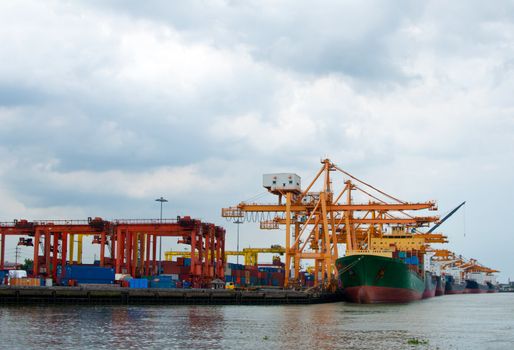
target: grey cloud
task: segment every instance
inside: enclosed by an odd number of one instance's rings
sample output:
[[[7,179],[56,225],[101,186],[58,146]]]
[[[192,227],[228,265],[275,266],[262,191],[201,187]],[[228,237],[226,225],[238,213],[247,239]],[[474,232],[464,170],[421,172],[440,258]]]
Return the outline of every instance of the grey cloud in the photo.
[[[47,94],[37,87],[31,87],[14,83],[2,82],[0,79],[0,107],[12,107],[28,105],[33,105],[42,103],[48,98]]]
[[[380,1],[370,1],[358,6],[348,2],[323,1],[315,3],[286,2],[274,3],[275,8],[261,2],[238,2],[211,3],[200,1],[192,1],[185,3],[172,3],[165,1],[157,1],[150,7],[135,1],[127,2],[96,2],[94,6],[107,8],[116,13],[124,13],[139,19],[159,20],[181,31],[193,40],[229,48],[244,44],[256,59],[278,66],[286,70],[293,70],[303,74],[341,74],[355,78],[379,82],[392,81],[402,82],[411,78],[403,71],[396,52],[400,47],[390,47],[389,39],[408,21],[415,21],[422,11],[422,6],[406,1],[394,2],[394,6]]]
[[[479,250],[481,232],[489,232],[495,240],[505,239],[503,226],[476,218],[478,212],[492,218],[501,207],[502,216],[508,216],[509,201],[504,195],[512,190],[511,152],[514,142],[510,81],[512,28],[508,3],[491,6],[465,2],[449,3],[372,2],[362,5],[334,2],[310,3],[214,2],[153,2],[151,6],[134,1],[49,4],[51,15],[40,10],[37,17],[19,18],[23,45],[6,35],[0,48],[0,156],[0,190],[5,189],[11,197],[3,201],[19,201],[31,212],[40,210],[64,218],[70,211],[105,217],[155,217],[158,212],[152,197],[162,195],[171,198],[165,212],[171,216],[188,214],[229,226],[219,216],[219,208],[262,193],[260,174],[270,172],[297,172],[306,184],[318,168],[320,158],[327,155],[344,168],[402,198],[440,199],[441,207],[448,207],[472,192],[470,203],[483,203],[470,210],[468,228],[477,241],[454,245],[454,249],[468,249],[485,263],[495,254]],[[145,75],[130,80],[119,75],[120,48],[120,43],[131,27],[151,28],[150,36],[172,31],[183,46],[197,45],[217,52],[222,58],[246,61],[230,70],[229,76],[201,77],[187,93],[165,70],[160,79],[145,81]],[[109,190],[104,193],[66,187],[51,177],[83,170],[95,174],[109,170],[138,174],[167,166],[194,165],[213,181],[212,188],[192,189],[185,194],[152,192],[147,200]],[[248,135],[219,128],[214,136],[212,126],[225,121],[227,129],[235,119],[245,115],[256,116],[258,131],[242,125]],[[482,64],[495,61],[493,83],[487,80],[487,72],[470,71],[478,80],[467,80],[458,70],[462,64],[472,70],[474,58]],[[274,131],[277,139],[288,140],[277,145],[259,142]],[[44,15],[52,17],[49,26],[30,30]],[[252,244],[267,244],[261,235],[252,235]],[[307,116],[312,126],[293,120],[297,116]],[[5,20],[0,22],[0,37],[9,31]],[[324,79],[334,79],[335,83],[315,88]],[[283,127],[284,113],[293,127]],[[508,268],[508,260],[493,261]],[[203,63],[217,72],[212,62]],[[311,126],[313,133],[300,133]],[[458,224],[449,228],[458,232]]]

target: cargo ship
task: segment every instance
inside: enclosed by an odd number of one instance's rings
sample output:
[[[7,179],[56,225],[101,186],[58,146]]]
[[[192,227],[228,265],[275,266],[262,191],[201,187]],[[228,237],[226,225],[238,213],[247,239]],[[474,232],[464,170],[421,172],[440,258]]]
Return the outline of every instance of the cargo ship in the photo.
[[[404,303],[422,298],[425,288],[425,283],[422,277],[416,272],[411,269],[405,262],[391,257],[369,254],[356,254],[346,256],[336,260],[336,266],[338,267],[340,284],[342,288],[342,293],[345,300],[356,303]]]
[[[488,293],[495,293],[499,292],[499,287],[497,283],[487,282],[488,288]]]
[[[442,271],[442,267],[444,263],[441,258],[446,256],[447,250],[440,250],[436,249],[431,251],[425,255],[425,270],[430,271],[432,277],[435,281],[435,285],[434,296],[438,297],[439,296],[444,295],[444,289],[446,284],[446,280],[444,275]]]
[[[365,250],[347,251],[347,255],[336,260],[336,266],[338,270],[340,291],[346,301],[358,303],[406,303],[412,301],[434,296],[437,283],[435,276],[429,272],[424,270],[424,255],[427,236],[420,234],[410,234],[397,228],[392,234],[386,234],[380,237],[370,237],[370,249]],[[439,239],[444,240],[442,235]]]
[[[433,255],[431,261],[433,269],[437,271],[439,275],[438,282],[436,289],[436,295],[451,294],[463,294],[466,288],[465,275],[466,273],[464,268],[466,263],[463,258],[448,250],[439,250],[437,249],[432,251]]]
[[[446,275],[445,278],[446,281],[445,286],[444,294],[448,295],[453,294],[463,294],[465,290],[466,285],[467,284],[459,279],[457,279],[452,275]]]
[[[483,272],[471,272],[467,274],[465,293],[475,294],[476,293],[492,293],[497,292],[498,288],[496,287],[496,283],[494,275]]]
[[[437,281],[437,276],[428,271],[425,271],[425,276],[424,280],[425,284],[425,289],[423,293],[423,299],[434,297],[435,297],[436,293]]]
[[[499,271],[484,266],[480,264],[474,259],[469,259],[469,261],[462,263],[459,267],[462,271],[462,275],[466,285],[464,291],[464,293],[474,294],[479,293],[494,293],[497,289],[497,285],[496,278],[494,274]]]
[[[462,294],[493,293],[498,291],[496,279],[494,273],[498,271],[486,267],[480,264],[479,265],[475,259],[466,260],[461,256],[457,257],[452,253],[453,260],[449,260],[449,263],[444,268],[446,278],[445,294]]]
[[[464,293],[471,294],[483,293],[487,293],[489,289],[488,285],[480,283],[473,279],[467,279],[466,282]]]
[[[436,277],[436,285],[435,296],[441,296],[445,294],[445,287],[446,283],[445,276],[441,275],[437,276]]]

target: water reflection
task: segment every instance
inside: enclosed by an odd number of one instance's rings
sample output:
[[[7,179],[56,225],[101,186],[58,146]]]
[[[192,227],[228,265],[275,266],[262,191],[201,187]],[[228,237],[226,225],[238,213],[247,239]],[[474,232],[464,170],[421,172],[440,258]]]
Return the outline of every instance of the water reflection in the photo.
[[[85,348],[96,349],[258,349],[262,348],[275,349],[408,349],[413,348],[406,342],[411,338],[426,339],[430,343],[418,348],[429,349],[511,349],[514,342],[514,294],[446,296],[405,305],[354,305],[345,303],[298,306],[68,306],[23,307],[0,306],[0,340],[3,348],[18,349],[52,348],[81,349]]]

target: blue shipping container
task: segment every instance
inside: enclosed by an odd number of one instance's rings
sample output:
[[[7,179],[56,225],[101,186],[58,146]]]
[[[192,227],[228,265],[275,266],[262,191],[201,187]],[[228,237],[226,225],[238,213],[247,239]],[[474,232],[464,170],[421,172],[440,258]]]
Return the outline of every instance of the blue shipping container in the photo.
[[[68,285],[70,280],[74,280],[80,284],[113,284],[115,277],[115,272],[113,268],[103,267],[88,265],[67,265],[64,272],[65,272],[64,276],[61,280],[61,285]],[[61,269],[59,265],[57,268],[57,275],[61,277]]]
[[[61,285],[69,285],[69,281],[72,280],[76,281],[79,284],[113,284],[113,282],[106,280],[86,279],[61,279]]]
[[[75,279],[81,278],[92,279],[110,279],[114,280],[115,272],[113,268],[95,266],[83,265],[73,265],[69,266],[66,266],[65,273],[65,277]]]
[[[157,279],[150,281],[150,288],[176,288],[176,281],[169,279],[171,280],[160,280]]]
[[[130,280],[129,281],[129,287],[132,288],[148,288],[148,280],[146,279],[132,279]]]

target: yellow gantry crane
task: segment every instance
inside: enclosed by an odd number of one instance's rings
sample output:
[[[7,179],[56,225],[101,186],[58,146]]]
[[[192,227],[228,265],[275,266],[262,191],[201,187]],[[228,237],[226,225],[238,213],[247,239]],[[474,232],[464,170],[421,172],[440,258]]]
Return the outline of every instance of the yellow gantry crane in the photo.
[[[244,264],[247,265],[256,266],[259,264],[258,255],[264,253],[272,253],[282,255],[285,253],[285,248],[279,245],[273,245],[268,248],[243,248],[242,251],[225,251],[225,257],[232,256],[244,256]],[[170,251],[164,253],[166,260],[171,261],[174,256],[185,257],[189,257],[191,256],[190,252]]]
[[[271,193],[279,197],[276,204],[263,204],[242,202],[237,206],[222,209],[222,217],[250,221],[261,213],[261,218],[274,217],[260,222],[261,229],[275,229],[285,225],[285,287],[291,286],[298,282],[301,259],[314,260],[314,271],[315,285],[329,287],[334,285],[336,271],[335,262],[339,255],[338,243],[346,244],[346,253],[350,254],[360,251],[369,251],[373,238],[380,237],[387,233],[386,226],[401,227],[405,235],[413,235],[417,233],[416,228],[438,221],[438,216],[412,216],[405,211],[436,210],[436,204],[431,201],[420,203],[408,203],[395,198],[355,177],[337,166],[328,159],[324,159],[320,170],[306,188],[302,190],[299,176],[295,174],[264,174],[263,179],[263,186]],[[424,243],[446,242],[445,237],[439,234],[419,234],[424,236]],[[331,173],[342,176],[345,184],[338,191],[334,191]],[[354,203],[354,196],[356,192],[367,198],[368,202]]]

